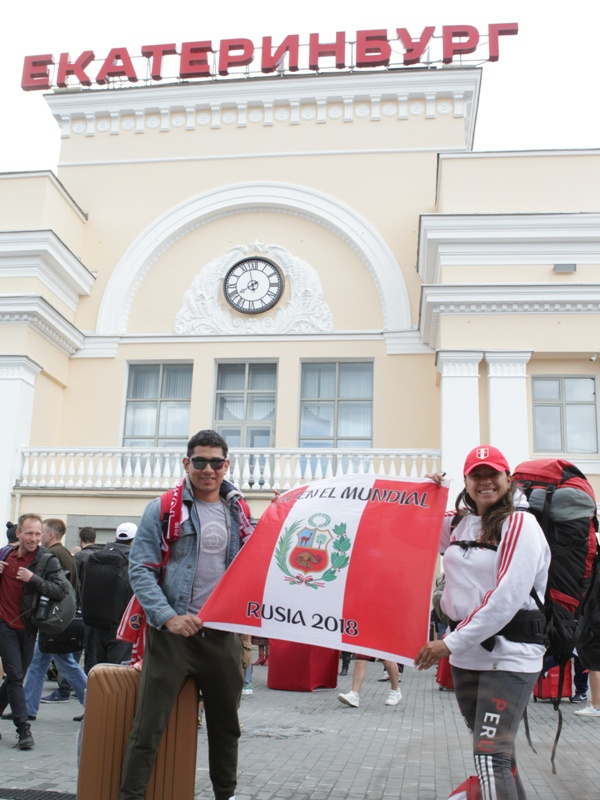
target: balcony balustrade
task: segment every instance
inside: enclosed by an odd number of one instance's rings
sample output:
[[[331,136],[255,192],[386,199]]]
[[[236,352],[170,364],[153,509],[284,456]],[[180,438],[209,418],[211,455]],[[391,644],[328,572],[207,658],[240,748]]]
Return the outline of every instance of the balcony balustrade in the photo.
[[[141,450],[128,448],[38,448],[21,449],[21,462],[13,490],[76,491],[163,491],[174,486],[183,477],[182,451],[158,448]],[[231,463],[226,477],[242,491],[263,493],[275,490],[284,491],[324,478],[362,473],[393,477],[421,478],[440,469],[440,451],[429,449],[376,449],[354,450],[338,449],[324,450],[267,448],[263,449],[235,449],[230,452]]]

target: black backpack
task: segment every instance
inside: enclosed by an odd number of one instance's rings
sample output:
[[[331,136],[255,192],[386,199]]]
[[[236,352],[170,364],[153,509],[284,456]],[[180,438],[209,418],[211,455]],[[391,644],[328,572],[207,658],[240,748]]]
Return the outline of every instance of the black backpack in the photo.
[[[60,575],[60,580],[66,585],[67,591],[64,597],[60,600],[54,600],[42,595],[37,595],[37,603],[35,612],[30,619],[30,623],[42,633],[56,635],[61,634],[71,623],[76,613],[77,605],[76,591],[65,573],[61,568]],[[52,558],[57,558],[51,552],[44,552],[35,566],[35,574],[43,578],[47,563]]]
[[[585,669],[595,671],[600,671],[600,549],[596,556],[590,584],[579,609],[580,614],[579,621],[580,629],[577,647],[577,653],[582,664]]]
[[[92,553],[86,564],[83,586],[81,596],[81,607],[84,624],[102,629],[109,629],[120,622],[132,594],[128,576],[130,546],[114,542]]]
[[[532,597],[546,616],[547,655],[560,667],[556,698],[551,698],[558,715],[558,728],[551,757],[552,769],[555,773],[554,759],[562,725],[562,715],[559,707],[562,695],[566,665],[572,657],[574,648],[580,646],[580,604],[590,581],[597,545],[598,520],[596,514],[596,501],[593,490],[583,473],[573,464],[563,459],[546,458],[524,462],[517,466],[512,476],[527,497],[530,511],[534,514],[547,539],[551,553],[551,561],[545,598],[539,598],[532,590]]]
[[[536,517],[547,539],[551,552],[551,560],[546,595],[544,602],[547,620],[548,648],[547,655],[553,657],[560,665],[570,658],[579,638],[578,609],[589,582],[597,546],[596,537],[598,522],[596,515],[596,501],[592,487],[579,469],[569,462],[561,459],[540,459],[519,464],[512,475],[527,497],[531,511]]]

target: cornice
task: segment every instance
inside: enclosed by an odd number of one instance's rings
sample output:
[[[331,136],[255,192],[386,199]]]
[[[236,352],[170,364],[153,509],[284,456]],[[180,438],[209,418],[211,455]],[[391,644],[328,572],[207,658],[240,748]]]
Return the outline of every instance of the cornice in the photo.
[[[519,150],[479,151],[459,154],[444,151],[439,154],[440,161],[442,160],[458,158],[481,159],[500,158],[523,158],[564,157],[600,155],[600,149],[596,148],[583,148],[581,149],[561,149]]]
[[[35,383],[35,376],[41,372],[42,368],[37,362],[25,355],[0,355],[0,380],[21,380],[33,387]]]
[[[60,239],[50,230],[32,230],[30,231],[8,231],[0,232],[0,278],[18,278],[33,277],[37,278],[72,310],[76,310],[81,295],[89,295],[95,281],[95,277]]]
[[[440,317],[446,315],[467,315],[471,316],[505,314],[529,315],[566,314],[600,314],[600,284],[572,284],[568,285],[548,284],[522,284],[462,285],[426,285],[422,287],[420,314],[420,327],[423,344],[435,347]]]
[[[537,214],[463,214],[427,214],[420,217],[418,268],[419,275],[424,284],[435,284],[441,280],[441,271],[444,266],[479,265],[484,266],[567,263],[600,264],[600,213],[541,213]]]
[[[472,148],[481,77],[481,69],[454,69],[444,69],[315,75],[303,77],[284,76],[241,80],[218,80],[208,83],[181,83],[139,88],[56,90],[45,97],[65,139],[75,135],[117,135],[125,130],[141,134],[148,130],[166,133],[173,128],[192,130],[201,127],[216,129],[223,127],[245,128],[249,125],[289,124],[350,122],[366,118],[378,123],[385,116],[403,122],[422,116],[429,119],[450,114],[465,119],[465,148]]]
[[[436,353],[436,367],[442,377],[467,378],[479,377],[479,365],[483,356],[483,352],[479,351],[445,351],[441,350]]]
[[[37,180],[41,179],[48,180],[67,203],[70,208],[79,218],[83,222],[87,221],[88,216],[81,208],[53,172],[49,170],[43,170],[39,171],[21,171],[0,173],[0,180]]]
[[[82,358],[112,358],[116,357],[119,345],[123,341],[121,337],[115,336],[99,336],[87,334],[82,347],[78,352],[73,354],[73,359]]]
[[[431,355],[435,352],[432,348],[422,342],[419,330],[415,328],[414,330],[391,331],[385,331],[384,336],[386,343],[386,351],[388,355]]]
[[[221,344],[245,344],[277,341],[281,344],[299,342],[362,342],[366,341],[379,342],[384,341],[388,355],[432,355],[434,351],[421,342],[419,331],[415,329],[408,331],[363,331],[357,330],[324,332],[309,334],[249,334],[245,333],[195,336],[170,334],[126,334],[119,336],[97,336],[93,334],[87,334],[82,348],[72,358],[115,358],[120,347],[130,345],[143,345],[153,346],[166,344],[172,346],[182,345]]]
[[[532,351],[495,351],[495,352],[485,352],[485,359],[488,365],[488,379],[497,378],[524,378],[527,374],[527,365],[530,360],[532,355]]]
[[[65,354],[71,356],[83,346],[85,339],[82,333],[51,306],[43,297],[34,295],[6,295],[0,297],[0,324],[27,325],[43,336]]]

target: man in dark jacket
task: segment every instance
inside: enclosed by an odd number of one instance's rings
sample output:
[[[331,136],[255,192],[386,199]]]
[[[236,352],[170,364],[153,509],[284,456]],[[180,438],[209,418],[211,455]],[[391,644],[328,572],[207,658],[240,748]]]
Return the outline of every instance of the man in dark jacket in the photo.
[[[17,533],[19,544],[8,552],[0,562],[0,656],[6,676],[0,688],[0,713],[10,703],[13,721],[17,730],[18,748],[24,750],[32,749],[34,742],[31,733],[23,686],[23,679],[33,656],[36,634],[36,630],[31,621],[37,608],[39,597],[43,595],[53,600],[61,600],[68,592],[60,563],[56,557],[49,557],[42,576],[35,573],[36,566],[43,553],[49,552],[41,544],[43,525],[42,518],[34,514],[24,514],[19,519]]]
[[[100,544],[96,543],[97,534],[95,529],[89,525],[80,530],[79,537],[79,541],[81,549],[74,554],[74,558],[76,566],[80,590],[82,589],[85,575],[85,570],[89,557],[95,552],[104,548],[104,544]]]
[[[94,616],[94,611],[100,603],[104,612],[109,610],[115,615],[112,621],[105,620],[90,624],[95,625],[96,656],[98,663],[106,663],[119,664],[129,662],[131,658],[132,646],[130,642],[119,640],[117,634],[121,618],[127,607],[133,593],[130,584],[127,570],[130,552],[138,526],[132,522],[123,522],[117,526],[114,543],[107,544],[97,558],[108,558],[99,568],[95,556],[86,567],[88,579],[82,598],[82,608],[84,620]],[[112,597],[112,604],[107,603],[106,596]],[[92,602],[92,609],[88,604]],[[114,567],[117,562],[120,566]]]
[[[97,534],[95,529],[89,525],[80,530],[79,539],[81,549],[74,554],[74,558],[76,566],[80,590],[80,600],[82,600],[82,595],[86,568],[89,558],[93,553],[103,549],[105,545],[96,543]],[[92,626],[86,624],[84,636],[84,670],[86,675],[98,661],[97,650],[97,629]]]

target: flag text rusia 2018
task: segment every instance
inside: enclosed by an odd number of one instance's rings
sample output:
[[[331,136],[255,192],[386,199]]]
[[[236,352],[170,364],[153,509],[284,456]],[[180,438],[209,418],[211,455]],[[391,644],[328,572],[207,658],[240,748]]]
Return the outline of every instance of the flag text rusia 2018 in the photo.
[[[321,630],[325,630],[332,633],[339,632],[349,636],[356,636],[360,633],[356,620],[339,618],[332,616],[325,616],[319,613],[312,613],[311,618],[311,624],[307,625],[303,612],[299,610],[295,610],[281,606],[266,605],[253,601],[248,601],[246,616],[250,618],[261,619],[308,627]]]

